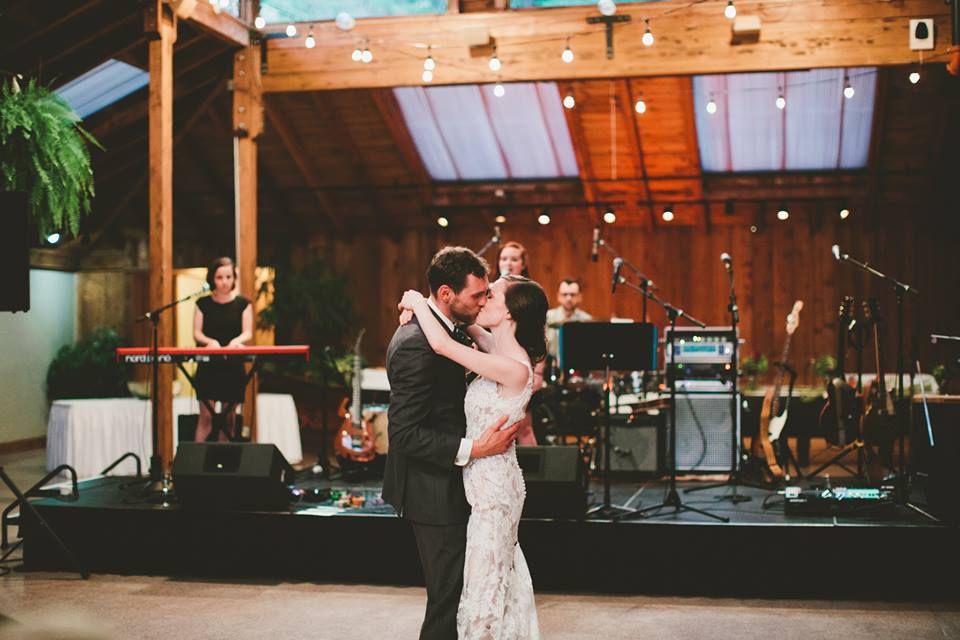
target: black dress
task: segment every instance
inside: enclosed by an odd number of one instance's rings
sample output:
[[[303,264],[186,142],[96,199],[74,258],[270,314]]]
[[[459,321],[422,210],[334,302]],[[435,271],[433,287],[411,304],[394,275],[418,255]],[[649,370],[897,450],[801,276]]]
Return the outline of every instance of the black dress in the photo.
[[[246,373],[242,362],[225,362],[200,363],[197,367],[196,380],[198,399],[233,403],[243,402]],[[210,295],[197,300],[197,306],[203,314],[202,332],[208,337],[216,340],[225,348],[233,338],[242,333],[242,314],[250,302],[242,296],[236,296],[232,301],[225,303],[217,303]]]

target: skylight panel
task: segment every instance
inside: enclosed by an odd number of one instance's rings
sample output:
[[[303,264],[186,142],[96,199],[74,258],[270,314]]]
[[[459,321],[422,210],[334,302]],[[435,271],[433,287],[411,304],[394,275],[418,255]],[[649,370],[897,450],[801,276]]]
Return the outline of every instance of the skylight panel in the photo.
[[[150,76],[147,72],[126,63],[111,59],[58,88],[56,92],[69,104],[80,117],[84,118],[112,104],[148,84]]]

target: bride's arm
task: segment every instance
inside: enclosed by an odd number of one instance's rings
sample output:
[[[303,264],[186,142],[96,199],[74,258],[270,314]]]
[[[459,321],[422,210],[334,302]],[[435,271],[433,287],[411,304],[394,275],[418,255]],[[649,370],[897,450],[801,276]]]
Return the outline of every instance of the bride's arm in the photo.
[[[508,357],[486,353],[461,344],[452,338],[431,311],[426,300],[418,291],[410,290],[404,294],[399,307],[413,310],[431,347],[436,353],[452,360],[483,377],[493,380],[510,389],[522,388],[526,383],[528,375],[527,367],[523,363]]]
[[[493,342],[492,336],[489,332],[478,325],[472,324],[467,327],[466,331],[476,344],[481,351],[488,353],[492,350]]]

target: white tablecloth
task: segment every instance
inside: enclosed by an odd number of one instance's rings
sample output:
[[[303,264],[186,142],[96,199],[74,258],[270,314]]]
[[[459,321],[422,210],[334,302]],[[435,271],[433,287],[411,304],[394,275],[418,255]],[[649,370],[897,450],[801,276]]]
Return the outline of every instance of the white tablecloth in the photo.
[[[148,471],[150,457],[152,452],[151,413],[150,401],[134,398],[58,400],[52,404],[48,423],[47,442],[47,469],[52,470],[62,464],[68,464],[74,468],[80,478],[95,476],[126,452],[133,452],[141,458],[144,474]],[[291,465],[303,461],[297,412],[292,396],[285,394],[262,394],[257,395],[257,443],[274,443]],[[177,396],[173,403],[173,425],[177,424],[179,415],[199,412],[197,399]],[[135,471],[134,460],[127,460],[114,469],[113,474],[132,475]],[[177,429],[174,428],[174,448],[177,443]]]

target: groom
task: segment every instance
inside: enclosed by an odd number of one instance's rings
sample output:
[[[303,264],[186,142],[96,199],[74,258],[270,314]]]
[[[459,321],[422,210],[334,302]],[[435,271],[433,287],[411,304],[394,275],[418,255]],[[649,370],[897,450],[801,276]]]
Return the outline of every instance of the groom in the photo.
[[[462,366],[433,352],[415,317],[397,329],[387,350],[387,371],[391,391],[388,418],[389,452],[384,473],[383,496],[412,525],[426,582],[427,604],[420,639],[456,640],[456,615],[462,588],[467,521],[470,510],[464,494],[462,468],[471,459],[504,453],[516,436],[520,422],[500,431],[506,416],[489,426],[478,440],[465,439],[466,423],[464,412],[465,372]],[[486,302],[488,287],[488,263],[465,247],[445,247],[434,256],[427,271],[431,310],[457,341],[470,341],[459,324],[472,324]]]

